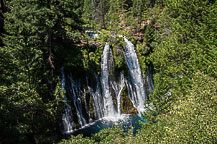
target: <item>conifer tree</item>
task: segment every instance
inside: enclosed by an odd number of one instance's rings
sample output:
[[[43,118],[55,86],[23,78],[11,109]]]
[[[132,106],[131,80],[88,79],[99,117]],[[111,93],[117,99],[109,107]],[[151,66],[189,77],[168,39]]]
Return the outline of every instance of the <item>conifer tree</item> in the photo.
[[[3,138],[4,143],[45,143],[55,141],[58,137],[56,136],[59,129],[60,116],[57,110],[59,110],[59,97],[54,93],[55,87],[57,88],[55,78],[56,80],[55,74],[57,70],[55,60],[59,58],[60,53],[59,52],[64,50],[62,46],[66,40],[77,36],[77,34],[80,30],[80,21],[79,16],[80,12],[75,8],[80,7],[80,3],[75,1],[48,0],[44,1],[34,0],[11,0],[9,4],[9,12],[5,14],[5,29],[7,33],[3,38],[4,47],[0,47],[0,73],[0,93],[1,105],[0,110],[1,122],[0,127],[2,131],[0,138]],[[46,137],[46,135],[50,135],[52,137]]]
[[[94,14],[95,16],[94,11],[94,4],[92,0],[84,0],[83,5],[83,16],[82,16],[84,20],[84,22],[91,26],[92,24],[95,25],[95,21],[94,17],[95,19]]]
[[[109,1],[110,5],[109,10],[107,14],[108,24],[110,27],[108,27],[112,30],[116,30],[120,21],[120,17],[121,11],[122,6],[120,0],[111,0]]]

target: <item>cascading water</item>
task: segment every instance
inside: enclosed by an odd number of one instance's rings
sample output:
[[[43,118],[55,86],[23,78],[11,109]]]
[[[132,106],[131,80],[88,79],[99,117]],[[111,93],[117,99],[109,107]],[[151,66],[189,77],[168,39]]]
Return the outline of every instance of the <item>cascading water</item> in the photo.
[[[124,75],[121,71],[120,76],[120,77],[118,81],[116,82],[115,80],[111,81],[111,85],[115,93],[117,102],[117,110],[119,117],[121,114],[121,93],[124,87],[125,83],[123,82],[125,82],[124,77]]]
[[[83,92],[84,97],[85,109],[86,112],[88,117],[88,122],[91,122],[92,121],[89,108],[87,101],[86,92],[85,88],[84,90],[84,94]]]
[[[104,116],[106,117],[110,116],[114,116],[116,114],[112,98],[110,91],[110,85],[109,87],[110,82],[108,81],[110,81],[109,77],[110,67],[109,63],[114,60],[110,57],[110,56],[112,52],[111,51],[107,42],[106,44],[102,55],[101,68],[101,80],[102,92],[104,107]]]
[[[71,95],[74,97],[72,97],[74,105],[76,109],[76,112],[78,117],[79,123],[81,126],[81,127],[87,124],[87,123],[83,115],[82,111],[82,107],[81,96],[83,93],[80,88],[80,83],[77,83],[73,80],[71,75],[70,74],[69,79],[71,83],[71,87],[70,89]]]
[[[129,70],[129,75],[127,85],[128,90],[128,94],[134,106],[135,107],[136,107],[138,112],[140,113],[145,111],[144,106],[146,98],[145,88],[144,85],[144,81],[143,77],[139,64],[138,60],[133,44],[124,37],[124,40],[126,44],[124,48],[124,53],[125,59],[127,63]]]
[[[65,111],[62,117],[63,127],[63,133],[68,133],[72,131],[73,131],[74,120],[73,119],[71,106],[67,103],[68,101],[66,95],[64,95],[64,99],[66,102],[66,106]],[[64,91],[65,89],[65,79],[64,70],[65,69],[61,68],[62,77],[61,82],[61,87]]]
[[[137,110],[139,114],[145,111],[144,106],[147,97],[145,81],[149,82],[148,83],[148,87],[153,91],[154,87],[151,73],[147,73],[146,80],[143,77],[136,53],[133,44],[124,37],[125,44],[123,53],[129,70],[129,74],[126,78],[122,72],[120,72],[120,76],[115,76],[114,69],[113,55],[108,43],[106,43],[101,58],[101,70],[100,81],[98,75],[94,72],[95,79],[86,77],[86,81],[78,78],[75,80],[73,80],[72,75],[68,75],[66,80],[63,69],[61,69],[62,74],[61,87],[67,91],[68,100],[66,96],[64,96],[65,101],[71,100],[73,104],[71,106],[66,102],[66,108],[62,118],[63,124],[64,133],[68,133],[75,132],[78,127],[77,123],[81,127],[85,127],[91,125],[90,123],[94,123],[101,119],[105,119],[107,121],[111,121],[116,122],[120,119],[126,116],[126,114],[122,114],[121,109],[121,104],[124,103],[121,94],[123,90],[125,85],[127,89],[129,98],[133,105]],[[72,112],[72,107],[74,111]]]
[[[91,96],[93,97],[94,113],[96,119],[99,119],[103,117],[103,111],[102,98],[100,90],[99,86],[100,88],[100,82],[96,73],[94,73],[96,81],[95,91],[92,87],[91,85],[90,87],[87,81],[87,86]]]

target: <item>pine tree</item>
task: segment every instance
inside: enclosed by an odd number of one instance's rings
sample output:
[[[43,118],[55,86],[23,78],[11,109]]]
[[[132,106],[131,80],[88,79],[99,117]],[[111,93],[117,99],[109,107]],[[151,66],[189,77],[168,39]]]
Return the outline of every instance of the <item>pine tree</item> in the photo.
[[[3,14],[6,12],[6,8],[5,3],[3,0],[0,0],[0,38],[4,32],[5,34],[4,25],[4,18]],[[0,39],[0,46],[3,46],[1,38]]]
[[[92,0],[84,0],[83,5],[83,16],[82,16],[84,20],[84,22],[88,24],[89,25],[94,24],[95,23],[94,18],[94,5]]]
[[[114,30],[116,31],[118,27],[118,25],[120,22],[120,17],[122,5],[121,6],[120,0],[111,0],[109,1],[110,5],[109,10],[107,14],[107,19],[109,27],[109,29]]]
[[[54,141],[59,137],[55,136],[58,135],[60,118],[58,111],[59,98],[54,94],[56,85],[55,77],[56,67],[55,59],[59,59],[60,51],[63,51],[62,46],[66,40],[77,37],[80,27],[81,22],[79,18],[80,12],[77,8],[80,8],[80,3],[75,1],[48,0],[44,1],[34,0],[11,0],[9,4],[9,12],[5,14],[5,29],[7,33],[3,38],[4,47],[0,47],[0,73],[0,93],[1,105],[0,110],[1,122],[0,127],[2,131],[0,138],[3,138],[4,143],[45,143]],[[46,137],[46,135],[53,135],[53,137]]]

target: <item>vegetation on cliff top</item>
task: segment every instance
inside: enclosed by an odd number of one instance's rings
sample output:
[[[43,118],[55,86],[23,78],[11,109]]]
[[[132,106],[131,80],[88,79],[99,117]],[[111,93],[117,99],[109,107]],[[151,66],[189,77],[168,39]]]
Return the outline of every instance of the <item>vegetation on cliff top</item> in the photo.
[[[51,143],[60,141],[62,138],[59,125],[64,105],[61,95],[62,91],[60,87],[60,67],[64,66],[66,70],[73,69],[75,74],[93,72],[100,72],[100,55],[102,54],[103,44],[108,40],[112,45],[117,72],[125,69],[120,51],[122,43],[120,39],[116,40],[111,35],[118,34],[124,35],[134,43],[142,70],[145,75],[148,68],[153,68],[155,89],[150,93],[148,101],[153,108],[144,113],[144,117],[150,123],[142,124],[143,128],[134,137],[130,130],[127,135],[119,128],[103,130],[89,138],[84,138],[80,135],[67,140],[63,140],[59,143],[216,143],[217,103],[216,79],[217,75],[217,43],[216,39],[217,27],[217,1],[213,0],[101,0],[83,0],[79,1],[73,0],[47,0],[43,1],[35,0],[0,0],[0,7],[0,38],[0,127],[1,131],[0,138],[0,143]],[[99,40],[89,39],[84,32],[86,28],[95,30],[105,29]]]

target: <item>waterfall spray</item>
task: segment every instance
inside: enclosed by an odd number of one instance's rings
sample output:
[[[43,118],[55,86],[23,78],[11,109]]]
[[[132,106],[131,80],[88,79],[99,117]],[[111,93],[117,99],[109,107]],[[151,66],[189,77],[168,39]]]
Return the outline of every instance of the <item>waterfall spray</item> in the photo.
[[[145,88],[144,85],[144,81],[140,66],[138,60],[135,50],[134,45],[129,41],[125,38],[124,39],[124,40],[126,44],[124,48],[124,53],[125,59],[127,63],[129,70],[129,75],[127,84],[128,90],[128,94],[134,106],[135,107],[136,107],[138,112],[140,113],[145,111],[144,106],[146,98]]]

